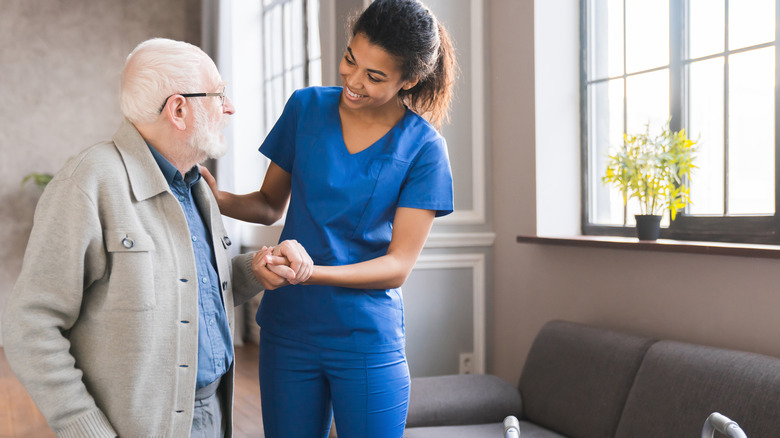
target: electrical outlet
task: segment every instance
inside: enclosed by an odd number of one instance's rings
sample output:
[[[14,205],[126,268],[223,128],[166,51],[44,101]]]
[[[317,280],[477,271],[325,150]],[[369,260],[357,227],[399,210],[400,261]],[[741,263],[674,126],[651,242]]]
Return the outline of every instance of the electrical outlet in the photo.
[[[470,353],[461,353],[459,357],[459,374],[472,374],[474,371],[474,354],[469,352]]]

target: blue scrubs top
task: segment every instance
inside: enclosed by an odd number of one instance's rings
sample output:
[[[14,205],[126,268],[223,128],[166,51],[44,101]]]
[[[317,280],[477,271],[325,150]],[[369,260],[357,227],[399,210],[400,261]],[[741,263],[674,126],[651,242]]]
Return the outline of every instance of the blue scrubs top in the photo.
[[[289,99],[281,116],[261,146],[259,151],[291,175],[291,201],[280,241],[294,239],[301,243],[317,265],[346,265],[385,256],[390,242],[395,211],[399,207],[434,210],[439,217],[453,211],[453,192],[451,172],[445,141],[427,121],[408,109],[402,119],[383,137],[365,150],[350,155],[343,140],[338,107],[342,87],[313,87],[296,91]],[[400,289],[360,289],[318,285],[290,285],[264,294],[256,319],[263,330],[279,336],[331,349],[362,352],[382,352],[400,349],[404,346],[403,304]]]

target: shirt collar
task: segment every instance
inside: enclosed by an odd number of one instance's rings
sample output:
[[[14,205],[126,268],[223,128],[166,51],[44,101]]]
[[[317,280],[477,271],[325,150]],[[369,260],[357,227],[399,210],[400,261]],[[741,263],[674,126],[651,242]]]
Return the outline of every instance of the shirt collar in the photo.
[[[168,183],[172,187],[176,181],[183,181],[187,188],[190,188],[201,179],[201,174],[197,165],[192,167],[183,177],[178,169],[172,164],[152,146],[147,141],[147,144],[154,158]]]

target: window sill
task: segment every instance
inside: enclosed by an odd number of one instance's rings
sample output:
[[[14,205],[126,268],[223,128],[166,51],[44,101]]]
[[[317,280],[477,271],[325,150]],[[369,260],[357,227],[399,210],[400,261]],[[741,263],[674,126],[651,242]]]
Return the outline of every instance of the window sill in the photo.
[[[571,246],[631,250],[702,254],[760,258],[780,259],[780,245],[769,245],[711,242],[687,241],[660,239],[656,241],[640,241],[635,238],[608,236],[587,236],[549,237],[521,235],[517,237],[517,243],[524,243],[563,246]]]

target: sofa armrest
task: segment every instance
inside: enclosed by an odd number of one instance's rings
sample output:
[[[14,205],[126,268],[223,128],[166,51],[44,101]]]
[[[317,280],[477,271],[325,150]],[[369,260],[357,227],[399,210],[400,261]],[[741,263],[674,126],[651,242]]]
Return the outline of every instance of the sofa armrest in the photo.
[[[517,388],[499,377],[488,375],[471,374],[413,378],[411,382],[411,390],[409,408],[407,419],[407,427],[419,427],[490,423],[503,421],[507,415],[521,416],[522,408],[521,396]]]

